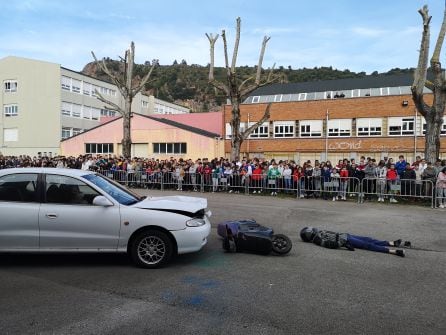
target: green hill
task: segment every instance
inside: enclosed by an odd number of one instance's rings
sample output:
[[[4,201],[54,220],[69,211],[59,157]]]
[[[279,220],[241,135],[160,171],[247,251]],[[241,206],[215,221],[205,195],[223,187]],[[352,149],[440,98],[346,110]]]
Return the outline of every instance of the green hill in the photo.
[[[171,65],[160,65],[155,68],[152,74],[150,81],[146,85],[146,93],[152,94],[157,98],[189,107],[192,112],[205,112],[218,109],[225,102],[226,98],[208,83],[208,66],[203,66],[194,64],[188,65],[184,60],[180,63],[175,62]],[[348,70],[338,70],[331,67],[319,67],[311,68],[293,69],[289,66],[285,68],[281,66],[274,72],[280,75],[282,82],[300,82],[349,78],[355,78],[367,76],[365,72],[354,73]],[[109,81],[107,76],[102,71],[98,70],[94,63],[88,63],[81,72],[102,80]],[[237,68],[237,73],[241,81],[251,76],[255,75],[255,67],[242,66]],[[134,73],[137,80],[141,79],[147,72],[150,66],[150,61],[145,64],[139,64],[135,65]],[[107,58],[106,62],[109,68],[113,72],[119,72],[121,66],[120,62]],[[404,73],[413,71],[413,69],[402,69],[396,68],[384,73],[373,72],[371,75],[382,75]],[[215,67],[215,78],[225,83],[225,69],[220,67]]]

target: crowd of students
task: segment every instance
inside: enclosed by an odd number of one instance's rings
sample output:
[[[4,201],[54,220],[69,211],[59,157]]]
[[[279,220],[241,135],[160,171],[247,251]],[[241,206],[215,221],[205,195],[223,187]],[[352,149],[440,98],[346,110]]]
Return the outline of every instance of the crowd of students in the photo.
[[[193,160],[172,157],[168,159],[136,158],[128,159],[110,155],[81,155],[77,157],[50,157],[4,156],[0,155],[0,169],[15,167],[46,167],[69,168],[88,170],[99,170],[120,181],[125,180],[131,186],[142,186],[163,184],[167,187],[173,187],[179,190],[188,189],[197,191],[201,187],[214,192],[223,191],[238,193],[247,187],[251,193],[266,193],[275,196],[279,193],[295,193],[302,198],[319,198],[336,200],[346,200],[348,195],[353,195],[361,189],[365,200],[376,197],[379,202],[384,202],[386,198],[391,202],[397,202],[395,195],[422,197],[436,196],[438,206],[443,209],[446,205],[446,160],[438,160],[433,163],[419,157],[412,163],[407,162],[401,154],[396,162],[391,157],[378,161],[372,158],[361,157],[358,161],[354,159],[343,159],[334,164],[329,161],[307,161],[300,165],[292,160],[268,160],[260,158],[249,159],[245,156],[242,160],[232,161],[223,157],[211,159],[206,158]]]

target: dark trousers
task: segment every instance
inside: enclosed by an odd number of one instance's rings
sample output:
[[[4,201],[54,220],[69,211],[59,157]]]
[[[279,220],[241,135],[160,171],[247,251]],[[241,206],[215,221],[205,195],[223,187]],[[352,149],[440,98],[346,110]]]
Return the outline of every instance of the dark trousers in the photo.
[[[347,241],[350,245],[350,246],[354,248],[363,249],[371,251],[387,253],[389,252],[389,248],[386,247],[390,245],[388,241],[384,241],[378,240],[368,237],[348,234],[347,237]]]

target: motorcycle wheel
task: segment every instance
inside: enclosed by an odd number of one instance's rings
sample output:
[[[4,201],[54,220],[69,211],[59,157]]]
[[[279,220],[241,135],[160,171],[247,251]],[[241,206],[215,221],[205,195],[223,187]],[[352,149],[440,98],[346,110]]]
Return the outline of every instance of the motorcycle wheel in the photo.
[[[290,251],[292,247],[292,243],[290,239],[285,235],[281,234],[276,234],[271,237],[272,246],[272,251],[278,254],[282,255],[286,254]]]

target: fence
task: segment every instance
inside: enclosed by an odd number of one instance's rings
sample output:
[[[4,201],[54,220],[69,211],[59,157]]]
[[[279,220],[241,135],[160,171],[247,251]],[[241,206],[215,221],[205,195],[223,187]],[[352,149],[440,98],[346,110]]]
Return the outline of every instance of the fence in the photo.
[[[111,179],[129,187],[165,190],[185,190],[201,192],[221,192],[251,194],[266,194],[277,195],[278,193],[299,198],[318,198],[336,200],[345,200],[349,198],[359,203],[373,200],[395,202],[413,199],[430,203],[432,208],[442,205],[446,208],[446,189],[437,188],[431,180],[412,180],[400,179],[393,181],[377,178],[365,178],[361,180],[353,177],[301,177],[297,179],[292,176],[269,177],[265,174],[248,176],[239,174],[219,175],[212,174],[168,172],[136,172],[102,170],[98,172]]]

